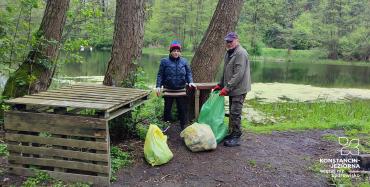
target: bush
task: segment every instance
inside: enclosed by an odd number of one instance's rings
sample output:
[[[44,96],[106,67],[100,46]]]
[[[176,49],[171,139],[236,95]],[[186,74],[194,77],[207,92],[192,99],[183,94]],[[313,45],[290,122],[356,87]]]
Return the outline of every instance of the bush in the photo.
[[[133,111],[133,120],[136,125],[136,134],[139,138],[144,139],[148,128],[150,124],[155,124],[159,126],[162,130],[168,127],[169,124],[165,122],[162,120],[163,112],[163,100],[161,97],[157,97],[152,95],[152,97],[143,105],[139,107]]]
[[[339,43],[340,47],[340,52],[345,60],[359,60],[370,61],[370,44],[369,33],[365,27],[361,27],[356,30],[347,36],[344,37],[340,39]]]

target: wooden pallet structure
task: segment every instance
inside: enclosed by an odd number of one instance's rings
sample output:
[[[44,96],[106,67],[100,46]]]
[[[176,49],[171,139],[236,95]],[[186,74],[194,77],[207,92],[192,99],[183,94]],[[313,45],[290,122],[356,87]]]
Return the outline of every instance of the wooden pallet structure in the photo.
[[[109,129],[108,124],[109,120],[128,112],[148,99],[149,91],[127,88],[103,86],[104,85],[82,85],[74,85],[13,99],[6,101],[12,108],[5,113],[4,123],[6,133],[5,138],[10,153],[9,158],[9,172],[19,175],[28,176],[35,175],[35,171],[44,171],[54,178],[66,181],[76,182],[77,181],[88,182],[98,186],[109,186],[111,173]]]

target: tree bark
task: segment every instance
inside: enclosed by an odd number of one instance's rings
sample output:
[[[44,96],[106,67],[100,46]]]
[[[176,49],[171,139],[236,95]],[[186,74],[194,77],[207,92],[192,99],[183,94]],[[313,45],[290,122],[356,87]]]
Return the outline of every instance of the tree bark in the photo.
[[[57,0],[59,1],[49,0],[46,5],[45,11],[43,17],[40,27],[36,35],[37,41],[25,60],[15,72],[9,78],[5,86],[3,96],[10,97],[19,97],[28,94],[32,94],[41,91],[47,90],[51,83],[54,73],[56,65],[56,57],[58,56],[59,46],[66,18],[66,12],[69,6],[69,0]]]
[[[135,61],[141,57],[141,50],[143,45],[144,25],[144,0],[117,0],[116,8],[115,25],[111,58],[108,63],[108,67],[104,79],[103,84],[110,86],[133,86],[133,78],[136,68]]]
[[[198,47],[192,60],[191,67],[192,69],[194,82],[210,82],[214,81],[218,68],[222,60],[222,57],[225,52],[225,46],[224,37],[227,33],[235,30],[244,1],[242,0],[219,0],[219,1],[209,26],[199,46]]]

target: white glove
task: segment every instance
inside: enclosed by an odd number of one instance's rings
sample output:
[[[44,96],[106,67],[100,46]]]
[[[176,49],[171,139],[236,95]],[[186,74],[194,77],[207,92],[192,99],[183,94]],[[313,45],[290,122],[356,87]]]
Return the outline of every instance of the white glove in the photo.
[[[162,88],[158,87],[156,89],[156,94],[158,97],[161,93],[161,89]]]
[[[193,83],[189,83],[189,86],[192,87],[196,88],[196,85]]]

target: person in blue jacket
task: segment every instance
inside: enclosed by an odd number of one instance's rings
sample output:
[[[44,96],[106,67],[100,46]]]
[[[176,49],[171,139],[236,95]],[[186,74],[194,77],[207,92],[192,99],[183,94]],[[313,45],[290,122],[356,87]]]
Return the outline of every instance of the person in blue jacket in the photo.
[[[187,102],[186,88],[187,83],[189,87],[196,87],[193,82],[191,69],[188,64],[186,59],[181,57],[181,52],[182,48],[180,43],[177,41],[172,41],[169,48],[170,53],[168,57],[161,59],[160,64],[159,70],[157,75],[156,90],[157,96],[161,95],[161,91],[163,88],[164,106],[164,115],[163,117],[164,121],[172,121],[171,111],[172,107],[173,101],[176,100],[177,110],[181,129],[185,129],[184,128],[188,121],[187,108],[188,103]]]

